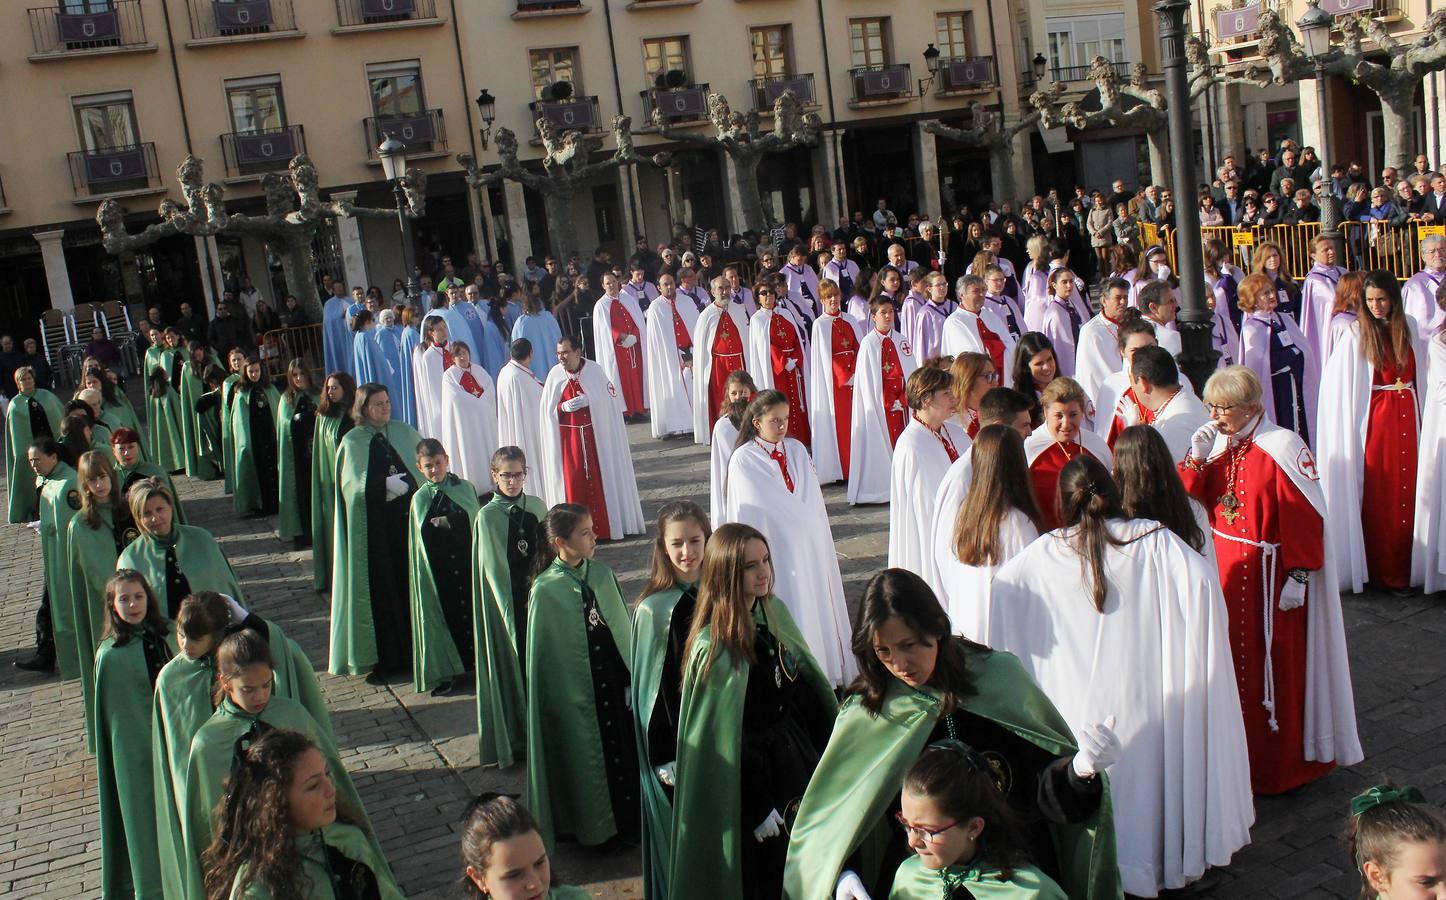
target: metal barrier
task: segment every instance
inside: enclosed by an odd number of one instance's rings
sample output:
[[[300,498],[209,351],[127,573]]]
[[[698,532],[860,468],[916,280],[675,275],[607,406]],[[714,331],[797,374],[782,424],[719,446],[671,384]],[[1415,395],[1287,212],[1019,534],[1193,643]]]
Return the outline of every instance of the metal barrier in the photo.
[[[1442,226],[1425,226],[1418,222],[1394,228],[1383,223],[1345,222],[1342,227],[1347,258],[1351,269],[1365,271],[1380,269],[1391,272],[1398,280],[1407,280],[1421,268],[1419,249],[1420,241],[1430,234],[1442,235]]]
[[[1419,244],[1425,227],[1418,222],[1395,228],[1382,223],[1343,222],[1341,228],[1345,254],[1338,264],[1355,271],[1386,270],[1403,282],[1420,269]],[[1230,250],[1233,261],[1244,270],[1249,271],[1255,249],[1263,243],[1275,243],[1281,248],[1284,269],[1296,280],[1303,279],[1313,264],[1313,243],[1322,231],[1319,222],[1293,225],[1262,226],[1253,228],[1225,227],[1201,228],[1202,243],[1214,239],[1222,240]],[[1140,230],[1142,247],[1164,246],[1171,269],[1178,271],[1176,259],[1176,229],[1143,223]]]
[[[319,323],[292,328],[285,328],[266,332],[262,336],[259,348],[259,357],[267,377],[274,381],[279,379],[284,381],[290,361],[295,358],[302,359],[315,385],[320,386],[326,374],[324,368],[323,327]]]

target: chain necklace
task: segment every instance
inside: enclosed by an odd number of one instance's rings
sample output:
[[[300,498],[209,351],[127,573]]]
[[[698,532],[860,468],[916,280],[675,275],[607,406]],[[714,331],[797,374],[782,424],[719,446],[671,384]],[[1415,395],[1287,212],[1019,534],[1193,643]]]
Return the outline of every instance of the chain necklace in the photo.
[[[1244,515],[1241,501],[1236,492],[1236,486],[1240,468],[1247,451],[1253,443],[1253,434],[1239,443],[1230,453],[1227,464],[1227,481],[1226,492],[1219,497],[1218,502],[1222,510],[1222,515],[1228,524],[1232,525]]]

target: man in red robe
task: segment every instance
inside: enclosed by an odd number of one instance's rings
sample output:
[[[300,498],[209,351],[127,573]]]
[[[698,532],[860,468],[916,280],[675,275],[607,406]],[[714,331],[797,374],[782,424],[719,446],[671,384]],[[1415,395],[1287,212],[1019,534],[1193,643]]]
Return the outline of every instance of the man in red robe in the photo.
[[[907,407],[905,385],[907,376],[900,360],[897,348],[893,341],[885,340],[881,342],[880,364],[882,375],[882,407],[885,413],[891,446],[896,444],[907,423]],[[885,334],[892,330],[895,318],[893,304],[886,304],[873,314],[873,321],[877,330]],[[881,325],[881,319],[886,321]]]
[[[594,529],[599,540],[611,540],[606,498],[590,400],[579,377],[585,362],[579,349],[565,338],[559,346],[559,354],[568,377],[557,406],[563,476],[567,502],[584,505],[592,514]]]
[[[805,362],[799,326],[778,299],[776,287],[760,285],[754,292],[763,310],[772,314],[768,318],[768,362],[773,387],[783,392],[788,398],[790,406],[787,434],[807,446],[811,445],[808,407],[805,389]],[[751,329],[756,329],[760,316],[756,316],[751,324]]]
[[[644,374],[642,312],[633,296],[621,293],[619,280],[610,273],[602,276],[604,293],[595,304],[593,310],[593,330],[598,362],[605,373],[621,392],[625,416],[636,416],[647,412]]]
[[[813,448],[821,482],[838,480],[848,472],[853,389],[859,346],[858,323],[842,311],[842,292],[831,280],[820,284],[820,297],[824,313],[813,327],[813,343],[809,351],[811,359],[809,388],[814,398],[809,410],[812,430],[819,431],[830,425],[836,440],[836,453],[839,466],[835,468],[830,460],[820,459],[821,448]]]
[[[726,400],[728,377],[732,372],[745,369],[743,336],[729,313],[725,312],[719,317],[711,345],[711,364],[709,374],[709,422],[716,421]]]

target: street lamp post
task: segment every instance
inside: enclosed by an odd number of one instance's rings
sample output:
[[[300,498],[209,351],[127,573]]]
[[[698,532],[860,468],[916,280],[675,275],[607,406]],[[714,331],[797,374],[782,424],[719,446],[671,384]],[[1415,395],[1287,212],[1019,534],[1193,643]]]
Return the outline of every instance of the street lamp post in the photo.
[[[1179,289],[1181,305],[1177,320],[1182,342],[1182,351],[1178,358],[1181,368],[1197,392],[1203,391],[1205,382],[1214,370],[1219,354],[1212,346],[1213,313],[1206,304],[1198,204],[1189,199],[1196,195],[1196,179],[1185,51],[1190,0],[1162,0],[1153,7],[1158,16],[1162,63],[1165,76],[1173,192],[1182,202],[1176,203],[1176,268],[1180,281]]]
[[[1338,259],[1341,255],[1342,245],[1340,231],[1341,213],[1330,174],[1329,127],[1325,79],[1325,67],[1330,49],[1330,35],[1333,25],[1333,16],[1319,8],[1319,0],[1308,0],[1308,9],[1295,24],[1301,35],[1305,53],[1314,65],[1315,74],[1317,118],[1320,136],[1317,152],[1321,176],[1320,210],[1321,214],[1321,236],[1330,239],[1335,247]]]
[[[406,173],[406,163],[405,144],[389,134],[377,150],[386,179],[392,184],[401,235],[406,292],[409,301],[419,296],[413,272],[414,266],[412,260],[414,253],[410,223],[406,213],[406,204],[401,182]]]

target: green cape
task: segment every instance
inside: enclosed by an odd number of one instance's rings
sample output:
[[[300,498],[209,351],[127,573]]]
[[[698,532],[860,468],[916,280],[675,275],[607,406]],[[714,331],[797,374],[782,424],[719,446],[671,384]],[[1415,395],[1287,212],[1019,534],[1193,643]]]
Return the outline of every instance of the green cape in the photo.
[[[644,896],[650,898],[667,898],[672,855],[671,838],[672,804],[664,787],[655,774],[656,767],[677,760],[651,760],[649,752],[649,728],[656,703],[668,650],[668,637],[672,616],[684,588],[675,586],[643,598],[634,610],[632,659],[633,663],[633,713],[637,750],[640,763],[640,792],[643,806],[641,844],[643,859]]]
[[[230,495],[235,489],[235,447],[233,435],[233,416],[232,409],[240,376],[232,372],[225,379],[221,388],[221,405],[219,411],[220,421],[223,476],[223,492]]]
[[[268,383],[263,388],[268,405],[269,420],[252,423],[251,394],[256,388],[234,388],[232,394],[231,424],[232,458],[236,473],[233,482],[233,509],[238,513],[256,512],[264,508],[265,498],[261,495],[265,485],[260,476],[253,445],[255,429],[265,429],[274,438],[276,434],[276,412],[280,402],[279,392]],[[280,443],[277,447],[279,457]]]
[[[104,587],[106,582],[115,571],[118,555],[113,529],[112,506],[105,504],[98,509],[103,523],[100,528],[91,528],[80,514],[73,516],[68,527],[68,568],[72,601],[77,617],[77,636],[87,733],[87,745],[93,752],[95,738],[93,708],[95,685],[94,666],[96,651],[107,615]]]
[[[69,560],[69,524],[81,506],[76,471],[61,460],[48,476],[42,477],[39,495],[39,515],[45,583],[50,602],[51,623],[56,649],[57,664],[61,677],[66,680],[81,677],[86,671],[81,662],[81,648],[89,643],[90,617],[86,609],[77,609],[71,595]]]
[[[142,370],[140,374],[143,382],[148,383],[150,375],[156,367],[160,367],[165,371],[169,372],[168,366],[163,360],[163,356],[169,348],[152,344],[145,349]]]
[[[448,626],[441,602],[439,587],[435,582],[421,531],[423,521],[437,493],[442,492],[465,511],[470,526],[479,507],[477,494],[472,483],[450,472],[441,486],[425,480],[413,496],[409,518],[409,541],[410,591],[414,687],[417,692],[429,691],[439,683],[465,673],[465,666]],[[444,590],[458,602],[471,602],[471,597],[456,598],[458,585],[445,585]]]
[[[869,712],[854,694],[845,700],[828,745],[805,794],[792,829],[783,892],[793,900],[824,900],[832,897],[837,876],[856,849],[861,852],[864,883],[875,884],[889,824],[884,813],[901,788],[904,774],[919,756],[939,718],[940,695],[931,688],[916,690],[892,679],[878,715]],[[968,664],[978,692],[963,704],[968,712],[988,719],[1057,757],[1077,752],[1067,724],[1013,655],[1000,651],[971,651]],[[1110,900],[1123,897],[1115,855],[1113,820],[1106,775],[1100,805],[1093,816],[1077,824],[1051,826],[1064,889],[1071,897]]]
[[[147,429],[143,428],[132,404],[128,396],[122,391],[117,388],[117,400],[113,402],[102,401],[101,415],[100,419],[108,425],[113,432],[118,427],[128,427],[142,437],[141,443],[143,451],[147,448]]]
[[[334,742],[304,707],[289,698],[274,695],[260,715],[247,714],[225,698],[192,738],[186,772],[185,809],[182,825],[183,852],[182,863],[186,871],[187,896],[204,898],[200,861],[202,852],[210,845],[215,834],[213,814],[224,793],[225,781],[229,775],[237,741],[245,735],[258,720],[273,728],[297,731],[313,742],[327,759],[327,769],[336,790],[337,802],[352,811],[364,824],[367,820],[361,800],[340,758]],[[379,844],[369,834],[367,839],[388,878],[391,873]]]
[[[331,590],[332,539],[336,499],[335,488],[335,475],[339,441],[338,434],[343,421],[342,417],[323,416],[318,413],[313,438],[312,465],[310,485],[311,492],[311,523],[314,588],[319,594]]]
[[[510,504],[497,494],[479,509],[473,526],[474,560],[473,593],[477,689],[476,693],[479,733],[479,764],[510,768],[526,751],[527,729],[527,704],[525,683],[518,649],[527,636],[518,634],[507,546]],[[548,509],[541,499],[523,493],[517,503],[541,522]]]
[[[730,654],[719,654],[703,683],[698,681],[711,644],[711,626],[705,626],[694,640],[684,673],[679,725],[675,815],[671,817],[672,836],[670,873],[666,896],[690,897],[707,896],[724,900],[743,900],[741,867],[743,835],[740,831],[742,782],[740,778],[742,725],[750,665],[734,662]],[[777,640],[798,655],[801,673],[821,700],[832,710],[836,703],[831,685],[809,652],[806,641],[781,600],[771,595],[763,601],[767,624]],[[754,622],[763,622],[755,606]]]
[[[184,844],[181,824],[186,806],[186,776],[191,742],[196,733],[213,713],[210,696],[214,678],[214,660],[210,655],[194,660],[178,653],[162,670],[156,680],[151,720],[152,767],[155,799],[156,832],[162,881],[166,898],[185,898],[185,869],[182,865]]]
[[[202,432],[195,403],[206,393],[204,382],[194,374],[192,364],[188,361],[183,370],[180,392],[180,420],[187,476],[204,480],[211,480],[217,477],[216,465],[204,449],[202,442]]]
[[[279,398],[275,411],[277,426],[278,484],[279,500],[276,533],[281,539],[292,539],[308,535],[312,529],[310,520],[303,522],[297,499],[302,491],[311,492],[311,472],[297,472],[292,442],[292,417],[295,411],[295,403],[283,394]],[[309,390],[305,394],[311,399],[313,412],[319,400],[317,392]],[[317,425],[321,422],[318,416]]]
[[[169,386],[168,380],[164,395],[158,398],[147,392],[146,403],[149,432],[143,436],[142,446],[146,448],[148,458],[156,462],[166,473],[183,469],[186,463],[184,437],[180,420],[181,410],[180,396]]]
[[[336,492],[334,521],[331,626],[329,671],[336,675],[365,673],[378,662],[372,614],[368,565],[372,553],[397,553],[404,548],[371,547],[367,522],[366,486],[372,436],[382,430],[369,425],[360,425],[352,429],[341,441],[336,464]],[[412,426],[393,419],[385,425],[386,437],[417,485],[424,481],[416,467],[416,448],[421,438]]]
[[[391,876],[384,861],[379,859],[368,834],[355,826],[336,822],[321,829],[298,838],[302,856],[302,884],[307,889],[300,895],[306,900],[334,900],[335,895],[331,881],[332,872],[323,843],[340,852],[349,860],[366,864],[376,877],[378,890],[381,900],[404,900],[404,895]],[[238,871],[231,894],[231,900],[271,900],[272,893],[254,882],[243,892],[237,889],[247,866],[243,864]]]
[[[143,642],[138,635],[117,647],[114,636],[104,639],[94,656],[96,680],[93,717],[97,724],[95,746],[102,857],[102,897],[159,900],[162,895],[157,829],[152,750],[152,692]],[[173,655],[177,652],[173,633],[164,637]]]
[[[6,427],[8,490],[8,520],[11,524],[36,521],[38,509],[38,494],[35,474],[28,461],[28,448],[34,437],[31,432],[28,404],[21,402],[22,395],[15,394],[6,407]],[[48,390],[36,388],[32,398],[41,405],[49,422],[52,435],[59,441],[63,405],[55,395]]]
[[[207,590],[229,595],[245,606],[244,593],[229,563],[215,538],[206,530],[197,526],[173,524],[177,567],[186,577],[192,592]],[[156,537],[141,533],[120,555],[116,568],[133,568],[146,577],[164,614],[171,617],[178,608],[184,597],[170,598],[166,584],[166,546]]]
[[[982,900],[1068,900],[1067,896],[1055,881],[1033,866],[1015,867],[1011,879],[1001,882],[998,877],[998,870],[990,868],[982,870],[967,866],[954,865],[944,870],[966,887],[972,897]],[[940,871],[925,868],[916,854],[898,867],[889,895],[889,900],[946,900]]]
[[[111,457],[123,485],[133,474],[139,473],[140,477],[153,477],[161,479],[171,491],[175,501],[173,517],[176,522],[182,524],[186,523],[183,504],[171,475],[154,462],[142,460],[129,467],[122,467]]]

